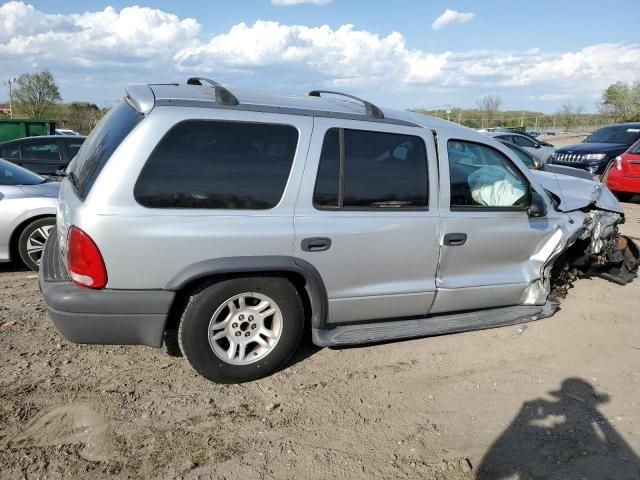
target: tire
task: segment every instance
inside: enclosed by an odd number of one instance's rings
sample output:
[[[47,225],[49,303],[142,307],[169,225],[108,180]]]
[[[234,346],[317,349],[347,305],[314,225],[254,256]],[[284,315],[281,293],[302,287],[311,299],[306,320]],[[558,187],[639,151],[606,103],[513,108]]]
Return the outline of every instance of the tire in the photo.
[[[27,225],[21,233],[18,240],[18,251],[22,261],[28,268],[34,271],[38,271],[41,257],[44,250],[44,245],[51,231],[55,226],[55,217],[47,217],[35,221]]]
[[[302,301],[297,290],[287,279],[280,277],[246,277],[227,280],[206,286],[191,296],[180,321],[178,336],[180,349],[191,365],[199,374],[212,381],[220,383],[239,383],[253,380],[267,376],[282,367],[298,348],[304,328],[304,311]]]
[[[622,192],[616,191],[614,193],[618,200],[624,202],[628,202],[633,198],[635,194],[634,193],[626,192]]]

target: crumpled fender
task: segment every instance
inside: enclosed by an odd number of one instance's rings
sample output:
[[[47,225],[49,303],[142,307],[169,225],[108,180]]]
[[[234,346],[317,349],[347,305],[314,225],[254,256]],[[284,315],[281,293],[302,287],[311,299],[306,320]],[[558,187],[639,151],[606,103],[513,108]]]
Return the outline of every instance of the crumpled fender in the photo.
[[[558,207],[561,211],[568,212],[583,209],[590,206],[594,206],[601,209],[622,214],[624,213],[623,207],[609,189],[602,183],[580,178],[550,172],[538,171],[532,171],[533,174],[543,187],[556,195],[562,201]]]

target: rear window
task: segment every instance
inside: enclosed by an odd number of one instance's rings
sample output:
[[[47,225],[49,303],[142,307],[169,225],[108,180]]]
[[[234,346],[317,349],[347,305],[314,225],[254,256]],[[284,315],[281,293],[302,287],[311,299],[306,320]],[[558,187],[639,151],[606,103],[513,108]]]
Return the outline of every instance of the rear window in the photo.
[[[72,174],[71,181],[79,197],[83,200],[85,199],[98,176],[115,150],[141,119],[142,115],[133,109],[126,101],[122,100],[105,116],[86,139],[70,166],[69,170]]]
[[[285,125],[200,120],[189,120],[177,124],[164,137],[151,155],[141,173],[134,190],[134,196],[141,205],[154,208],[233,209],[269,209],[276,206],[283,194],[297,146],[298,132],[296,128]]]

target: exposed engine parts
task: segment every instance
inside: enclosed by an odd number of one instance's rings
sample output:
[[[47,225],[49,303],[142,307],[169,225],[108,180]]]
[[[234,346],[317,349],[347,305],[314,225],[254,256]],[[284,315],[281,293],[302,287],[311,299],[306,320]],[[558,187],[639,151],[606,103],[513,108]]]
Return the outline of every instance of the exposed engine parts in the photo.
[[[631,282],[637,275],[637,271],[640,264],[640,252],[637,245],[630,239],[618,233],[618,225],[624,222],[624,217],[620,214],[602,210],[591,210],[586,212],[583,226],[576,240],[556,261],[551,271],[551,294],[558,297],[565,297],[568,290],[576,279],[581,277],[598,276],[621,285]]]

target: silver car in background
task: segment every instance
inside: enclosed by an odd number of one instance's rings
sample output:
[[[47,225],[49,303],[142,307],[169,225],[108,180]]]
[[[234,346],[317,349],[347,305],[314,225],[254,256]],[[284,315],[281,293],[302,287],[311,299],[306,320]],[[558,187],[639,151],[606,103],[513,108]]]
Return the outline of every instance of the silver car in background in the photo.
[[[48,180],[28,170],[0,158],[0,262],[6,262],[20,258],[25,265],[33,270],[38,270],[45,242],[54,226],[60,182]]]
[[[485,132],[485,134],[500,141],[506,141],[514,144],[522,148],[530,153],[542,163],[546,163],[548,159],[555,151],[555,147],[546,146],[530,137],[513,132],[499,131],[494,131],[492,132]]]

